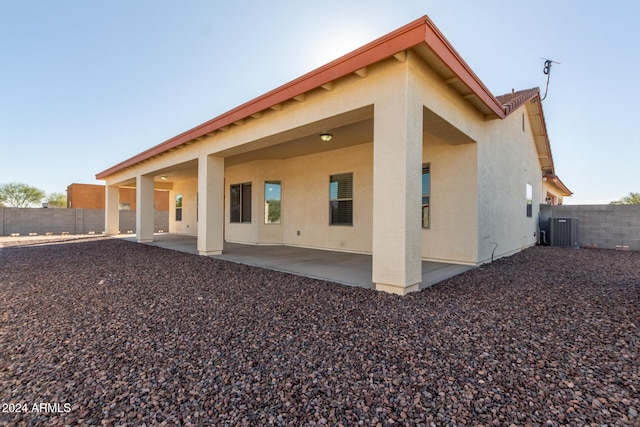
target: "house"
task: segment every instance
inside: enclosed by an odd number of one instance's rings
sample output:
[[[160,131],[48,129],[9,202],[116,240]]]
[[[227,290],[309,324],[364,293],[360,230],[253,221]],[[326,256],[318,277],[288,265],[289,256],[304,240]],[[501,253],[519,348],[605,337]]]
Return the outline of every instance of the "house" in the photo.
[[[100,209],[105,209],[105,185],[72,183],[66,188],[67,196],[67,208]],[[136,192],[135,188],[119,187],[119,210],[136,210]],[[169,208],[169,192],[166,190],[154,190],[154,209],[160,211],[167,211]]]
[[[572,195],[572,193],[556,175],[552,173],[545,173],[543,176],[543,194],[545,198],[544,203],[551,205],[563,205],[563,197]]]
[[[372,255],[372,280],[377,289],[402,295],[420,289],[422,260],[475,266],[536,244],[539,206],[553,190],[558,197],[570,194],[563,184],[543,186],[543,176],[556,177],[538,89],[520,91],[497,98],[488,90],[426,15],[344,56],[97,174],[97,178],[106,181],[106,233],[117,234],[119,191],[120,187],[136,187],[138,242],[152,241],[153,189],[169,189],[172,205],[169,232],[197,236],[198,253],[207,256],[222,253],[224,241],[258,245],[289,245]]]

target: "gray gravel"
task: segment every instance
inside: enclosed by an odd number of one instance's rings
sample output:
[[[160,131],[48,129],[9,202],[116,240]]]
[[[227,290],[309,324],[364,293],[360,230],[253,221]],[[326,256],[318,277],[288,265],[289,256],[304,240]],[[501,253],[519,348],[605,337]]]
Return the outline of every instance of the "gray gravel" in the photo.
[[[536,247],[461,275],[421,292],[402,297],[329,283],[113,239],[96,238],[58,244],[17,246],[0,249],[0,405],[13,413],[0,413],[1,425],[400,425],[640,425],[640,253]],[[15,403],[28,412],[16,413]]]

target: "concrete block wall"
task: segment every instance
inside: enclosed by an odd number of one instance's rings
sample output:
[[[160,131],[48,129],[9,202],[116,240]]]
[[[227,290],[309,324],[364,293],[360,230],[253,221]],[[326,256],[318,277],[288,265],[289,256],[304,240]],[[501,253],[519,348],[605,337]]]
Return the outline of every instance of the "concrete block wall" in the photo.
[[[121,234],[134,233],[136,232],[136,211],[130,210],[121,210],[119,213],[119,229]],[[162,229],[162,232],[169,232],[169,211],[162,211],[154,210],[154,232],[158,232]],[[104,220],[103,222],[103,229],[104,227]]]
[[[544,204],[540,206],[541,222],[543,230],[550,217],[578,217],[578,244],[582,246],[595,245],[600,248],[640,250],[640,205],[572,205],[552,206]]]
[[[127,234],[136,232],[136,210],[120,210],[119,213],[119,229],[121,234]]]
[[[15,233],[26,235],[33,233],[40,235],[51,233],[58,235],[63,233],[76,234],[86,234],[90,232],[100,234],[104,231],[105,214],[103,209],[67,209],[17,208],[0,208],[0,236],[8,236]],[[135,211],[120,211],[120,229],[123,234],[130,230],[134,234],[136,230]],[[154,211],[154,230],[168,231],[169,211]]]

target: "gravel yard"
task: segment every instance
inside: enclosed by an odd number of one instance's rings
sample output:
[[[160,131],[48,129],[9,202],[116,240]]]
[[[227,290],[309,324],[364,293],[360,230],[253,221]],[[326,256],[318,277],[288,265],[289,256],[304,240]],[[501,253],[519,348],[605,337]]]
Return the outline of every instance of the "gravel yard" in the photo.
[[[535,247],[448,280],[427,290],[402,297],[329,283],[115,239],[95,238],[61,243],[18,245],[0,248],[0,424],[5,425],[364,425],[640,425],[640,252]]]

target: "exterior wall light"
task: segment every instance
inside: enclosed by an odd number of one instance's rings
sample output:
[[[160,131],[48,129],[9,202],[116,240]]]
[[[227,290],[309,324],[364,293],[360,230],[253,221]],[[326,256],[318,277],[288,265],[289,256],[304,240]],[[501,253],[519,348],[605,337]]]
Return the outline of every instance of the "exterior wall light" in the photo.
[[[326,132],[319,135],[320,139],[325,142],[328,142],[332,140],[333,136],[332,134]]]

